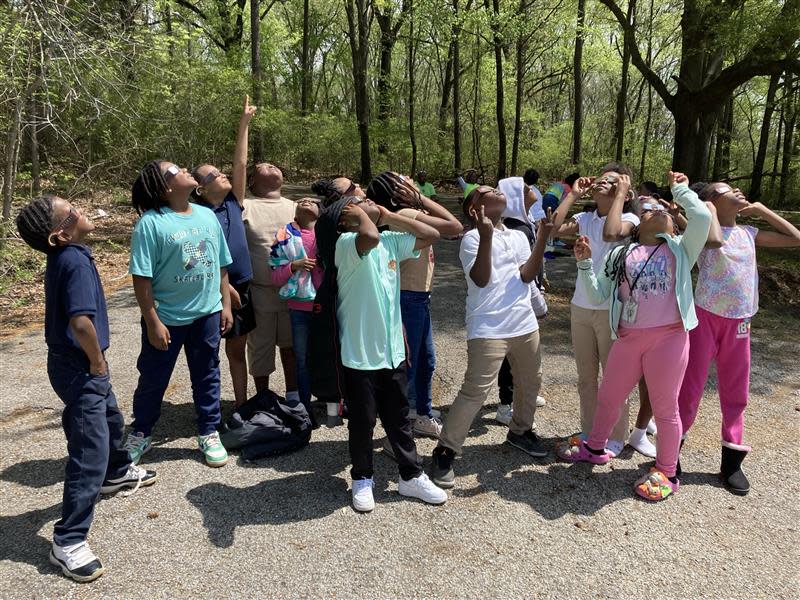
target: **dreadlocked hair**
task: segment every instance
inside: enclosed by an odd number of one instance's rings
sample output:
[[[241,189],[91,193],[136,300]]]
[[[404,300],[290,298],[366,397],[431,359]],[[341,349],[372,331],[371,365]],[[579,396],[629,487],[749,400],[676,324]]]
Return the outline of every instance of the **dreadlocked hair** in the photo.
[[[160,164],[165,161],[159,159],[148,162],[142,169],[132,185],[131,200],[133,206],[140,215],[148,210],[153,209],[160,213],[161,207],[168,205],[163,196],[167,193],[168,186],[163,174],[162,175]]]
[[[323,199],[323,207],[327,207],[341,198],[342,194],[337,190],[333,184],[333,178],[323,178],[313,182],[311,185],[312,192]]]
[[[396,211],[398,207],[394,199],[394,195],[398,185],[398,176],[390,171],[385,171],[373,178],[366,191],[367,197],[375,202],[391,211]]]
[[[615,286],[619,286],[625,277],[626,261],[631,245],[639,243],[639,227],[635,226],[631,231],[630,236],[615,255],[611,265],[607,260],[604,269],[605,275],[615,283]]]
[[[35,198],[21,210],[16,219],[17,230],[22,239],[32,248],[46,254],[56,249],[48,242],[53,226],[53,204],[55,197],[47,195]]]

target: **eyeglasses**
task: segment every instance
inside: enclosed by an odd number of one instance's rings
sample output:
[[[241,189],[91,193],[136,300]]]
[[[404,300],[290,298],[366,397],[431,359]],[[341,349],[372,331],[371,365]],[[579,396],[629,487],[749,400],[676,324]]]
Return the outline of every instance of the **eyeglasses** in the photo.
[[[163,175],[165,181],[168,181],[175,176],[180,173],[181,169],[175,165],[170,165],[165,171]]]
[[[204,176],[202,176],[198,182],[200,185],[204,186],[209,184],[221,176],[220,170],[214,169],[208,173]]]
[[[80,214],[74,207],[70,206],[68,215],[57,225],[52,229],[50,234],[48,237],[48,243],[54,247],[58,245],[56,238],[60,233],[73,227],[78,221],[80,217]]]

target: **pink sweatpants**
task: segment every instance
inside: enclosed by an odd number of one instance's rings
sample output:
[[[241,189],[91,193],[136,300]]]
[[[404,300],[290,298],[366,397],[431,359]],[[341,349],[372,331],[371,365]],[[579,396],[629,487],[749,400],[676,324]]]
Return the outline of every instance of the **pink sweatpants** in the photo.
[[[742,445],[744,412],[748,403],[750,368],[750,319],[736,319],[724,318],[696,306],[699,325],[690,332],[690,344],[689,363],[679,395],[680,416],[685,434],[695,421],[707,379],[711,361],[715,360],[717,366],[718,386],[722,416],[721,441],[736,445]]]
[[[588,445],[595,449],[604,449],[609,434],[619,418],[621,408],[643,374],[649,391],[651,404],[658,431],[656,467],[668,477],[675,476],[681,436],[681,425],[678,407],[678,394],[689,356],[689,336],[681,323],[672,325],[642,329],[620,329],[620,337],[611,347],[603,379],[598,392],[598,406],[591,433],[587,441]]]

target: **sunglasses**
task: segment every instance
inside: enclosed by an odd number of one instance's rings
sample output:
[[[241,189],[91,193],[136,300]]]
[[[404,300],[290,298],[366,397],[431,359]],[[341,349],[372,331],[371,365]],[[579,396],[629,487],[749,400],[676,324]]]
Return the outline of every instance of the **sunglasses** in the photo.
[[[321,205],[322,201],[320,199],[314,198],[310,198],[306,197],[297,201],[297,204],[312,203],[312,204]]]
[[[163,175],[165,181],[168,181],[175,176],[180,173],[181,169],[175,165],[170,165],[165,171]]]
[[[654,203],[646,202],[641,204],[641,213],[650,212],[665,212],[668,210],[664,206]]]
[[[68,215],[57,225],[52,229],[50,234],[48,237],[48,243],[54,247],[58,245],[57,241],[55,239],[60,233],[73,227],[78,222],[80,215],[74,207],[70,206]]]
[[[204,176],[202,176],[198,182],[202,187],[209,184],[218,178],[222,175],[219,170],[214,169],[208,173]]]

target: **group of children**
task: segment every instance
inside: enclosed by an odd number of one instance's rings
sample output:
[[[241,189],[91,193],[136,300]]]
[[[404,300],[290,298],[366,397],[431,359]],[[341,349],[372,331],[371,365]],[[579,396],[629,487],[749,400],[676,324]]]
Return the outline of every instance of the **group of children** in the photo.
[[[472,227],[461,238],[459,256],[466,280],[467,370],[444,423],[432,406],[431,385],[435,364],[430,306],[436,241],[461,236],[462,223],[435,200],[435,191],[420,173],[417,182],[394,172],[380,173],[365,190],[347,178],[319,180],[311,189],[318,195],[293,202],[281,197],[282,172],[269,163],[258,164],[247,173],[247,129],[255,110],[245,99],[230,178],[208,163],[189,171],[162,159],[146,164],[132,186],[132,203],[140,215],[132,234],[130,270],[143,328],[132,422],[126,438],[104,357],[110,341],[103,289],[85,240],[95,225],[68,201],[55,197],[36,198],[18,215],[18,232],[30,246],[47,254],[45,331],[50,382],[65,406],[63,423],[69,451],[61,519],[56,523],[50,560],[76,581],[92,581],[104,572],[86,540],[97,495],[153,484],[159,476],[136,465],[149,449],[167,386],[182,348],[186,356],[197,418],[198,444],[209,466],[223,466],[229,458],[216,430],[221,423],[219,345],[224,337],[236,406],[246,401],[248,371],[258,391],[267,389],[279,347],[289,398],[310,407],[312,395],[327,403],[329,414],[347,414],[354,509],[373,511],[373,431],[379,416],[387,435],[386,450],[399,462],[399,494],[434,504],[444,503],[455,482],[454,464],[473,421],[497,380],[506,403],[496,418],[508,424],[507,443],[533,457],[546,457],[549,450],[534,430],[543,370],[537,321],[547,313],[542,290],[544,255],[550,239],[574,235],[578,274],[571,306],[571,331],[578,375],[580,431],[556,449],[560,459],[604,464],[619,454],[627,442],[657,462],[635,485],[636,494],[656,502],[679,489],[681,445],[695,418],[711,361],[717,362],[722,413],[722,477],[732,492],[746,494],[750,486],[740,467],[748,449],[742,437],[749,382],[749,324],[758,307],[755,246],[800,246],[800,231],[774,213],[721,181],[701,186],[699,197],[680,173],[668,173],[673,203],[664,202],[652,189],[636,196],[627,165],[611,162],[596,178],[571,175],[541,197],[535,170],[501,181],[497,188],[464,182],[463,215]],[[414,434],[438,438],[429,478],[415,449]],[[633,434],[629,430],[628,395],[639,384],[641,403]],[[764,218],[775,232],[736,225],[737,215]],[[569,216],[575,201],[590,196],[597,209]],[[659,432],[656,448],[647,437],[648,425]],[[693,291],[691,270],[699,264],[697,288]]]

